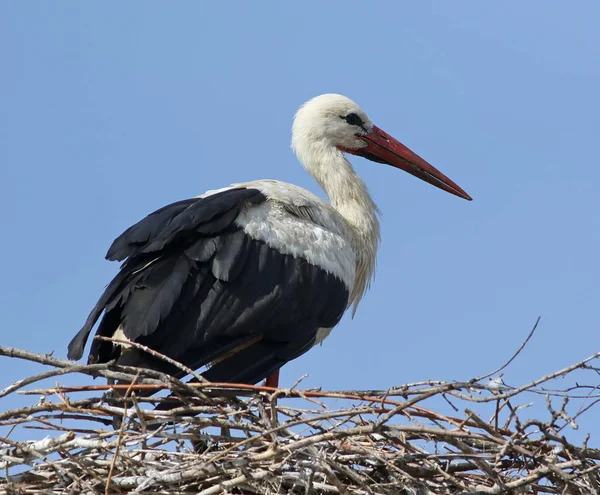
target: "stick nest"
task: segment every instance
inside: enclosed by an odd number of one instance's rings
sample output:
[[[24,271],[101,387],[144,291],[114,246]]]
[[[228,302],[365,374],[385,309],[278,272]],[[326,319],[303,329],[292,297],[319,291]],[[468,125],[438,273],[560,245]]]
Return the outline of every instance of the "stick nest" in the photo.
[[[35,396],[36,404],[0,412],[0,466],[6,479],[0,480],[0,493],[54,494],[97,493],[199,493],[203,495],[227,493],[260,494],[292,493],[319,494],[393,494],[416,495],[534,493],[600,494],[599,450],[587,446],[587,437],[579,447],[567,441],[564,430],[576,427],[576,420],[596,404],[597,387],[576,386],[568,390],[550,390],[551,381],[579,372],[597,378],[598,370],[592,366],[598,355],[518,388],[506,386],[500,378],[480,377],[467,382],[427,382],[408,384],[388,390],[326,392],[318,390],[283,389],[203,383],[187,384],[158,373],[111,365],[82,365],[11,348],[0,348],[0,355],[34,361],[51,367],[47,371],[12,384],[0,392],[0,397],[18,393]],[[70,373],[126,381],[120,385],[58,386],[33,390],[32,383]],[[543,403],[543,418],[524,420],[523,406],[533,400]],[[158,398],[158,390],[168,390],[169,397]]]

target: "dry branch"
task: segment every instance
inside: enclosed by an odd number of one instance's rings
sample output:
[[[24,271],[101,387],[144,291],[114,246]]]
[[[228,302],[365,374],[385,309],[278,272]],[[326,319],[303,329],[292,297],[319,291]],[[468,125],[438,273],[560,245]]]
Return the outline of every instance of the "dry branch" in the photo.
[[[277,493],[447,495],[465,494],[542,493],[600,494],[600,450],[571,443],[563,434],[584,412],[591,415],[599,393],[597,386],[579,384],[566,390],[540,388],[577,370],[590,376],[589,384],[598,379],[597,355],[520,387],[509,387],[486,375],[468,382],[421,382],[383,390],[329,392],[228,384],[184,383],[162,374],[108,364],[85,366],[44,355],[0,347],[0,355],[37,362],[52,368],[6,387],[0,396],[21,394],[37,396],[37,404],[0,412],[0,429],[9,432],[0,437],[0,466],[6,478],[0,482],[0,493],[128,493],[273,494]],[[24,389],[30,385],[69,373],[103,377],[129,383]],[[558,407],[548,398],[544,418],[523,420],[521,405],[540,395],[565,397]],[[487,420],[477,409],[484,402],[496,402],[495,414]],[[440,398],[448,399],[453,411],[450,416],[439,411]],[[168,390],[182,399],[148,396],[157,390]],[[46,436],[43,440],[26,440],[33,430],[42,430]],[[168,399],[174,408],[156,411],[155,405]]]

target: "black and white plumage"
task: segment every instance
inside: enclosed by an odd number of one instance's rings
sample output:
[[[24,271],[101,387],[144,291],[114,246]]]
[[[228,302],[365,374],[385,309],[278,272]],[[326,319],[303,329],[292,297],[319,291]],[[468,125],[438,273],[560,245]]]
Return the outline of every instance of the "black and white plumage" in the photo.
[[[331,328],[339,321],[346,307],[349,295],[347,286],[340,278],[298,256],[283,252],[247,234],[238,220],[242,210],[266,204],[267,196],[258,189],[238,187],[222,191],[206,197],[181,201],[160,209],[126,231],[113,243],[107,255],[108,260],[127,260],[96,305],[84,327],[68,349],[74,356],[81,355],[85,339],[103,310],[105,315],[97,331],[97,335],[112,336],[119,327],[126,338],[154,348],[192,368],[198,368],[214,361],[236,348],[243,348],[232,361],[221,361],[208,370],[205,377],[214,381],[256,382],[309,349],[315,342],[319,327]],[[94,340],[90,353],[91,362],[104,362],[118,356],[120,364],[144,366],[178,375],[177,369],[135,348],[122,353],[106,341]],[[260,335],[261,341],[253,342]]]
[[[440,172],[372,124],[362,110],[348,98],[338,95],[322,95],[306,103],[295,116],[292,145],[300,160],[328,194],[331,204],[292,184],[266,180],[238,184],[160,208],[124,232],[111,245],[106,259],[125,262],[100,298],[83,327],[69,345],[69,359],[80,359],[91,330],[102,315],[96,334],[141,343],[194,369],[211,365],[202,375],[212,381],[257,383],[324,339],[350,305],[357,306],[372,277],[379,238],[377,210],[364,185],[344,156],[345,151],[400,168],[466,200],[469,196]],[[105,362],[115,358],[118,363],[146,367],[181,376],[180,370],[135,348],[119,346],[97,339],[91,345],[89,362]]]

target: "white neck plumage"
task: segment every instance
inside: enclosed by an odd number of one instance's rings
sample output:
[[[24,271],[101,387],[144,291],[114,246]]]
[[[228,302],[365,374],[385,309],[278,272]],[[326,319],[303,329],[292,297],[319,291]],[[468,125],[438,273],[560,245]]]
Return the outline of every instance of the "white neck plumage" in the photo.
[[[325,191],[332,205],[346,221],[352,229],[355,235],[355,245],[357,257],[357,270],[355,284],[350,300],[356,305],[366,290],[374,273],[376,256],[380,238],[380,225],[378,219],[379,210],[369,194],[367,187],[344,156],[343,152],[325,142],[318,141],[306,146],[295,146],[296,154],[303,165]]]

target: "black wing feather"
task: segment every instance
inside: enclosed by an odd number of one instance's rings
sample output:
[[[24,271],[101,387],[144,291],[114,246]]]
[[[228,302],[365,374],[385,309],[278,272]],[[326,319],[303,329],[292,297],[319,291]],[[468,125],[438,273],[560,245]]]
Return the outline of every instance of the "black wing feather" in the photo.
[[[203,198],[194,198],[180,201],[164,207],[152,213],[136,224],[128,229],[115,240],[109,249],[106,258],[111,261],[121,261],[140,252],[153,252],[161,249],[178,235],[182,236],[197,229],[199,233],[211,234],[225,228],[227,219],[230,224],[237,216],[241,203],[254,204],[262,202],[266,199],[262,193],[255,189],[231,189]],[[210,225],[214,218],[220,216],[227,218],[218,218],[215,227]]]
[[[156,210],[121,234],[112,244],[106,256],[107,260],[118,261],[127,260],[119,273],[111,282],[98,301],[82,328],[68,346],[68,358],[80,360],[90,332],[103,311],[125,303],[139,279],[135,274],[153,260],[152,255],[139,256],[147,251],[154,251],[154,248],[148,250],[148,246],[164,245],[166,239],[172,235],[174,221],[179,227],[181,236],[201,226],[202,222],[210,222],[219,212],[226,213],[237,207],[236,217],[243,205],[259,203],[267,199],[260,191],[254,189],[238,188],[229,190],[204,198],[192,198],[176,202]],[[128,286],[130,290],[124,290],[124,285]],[[207,205],[205,210],[200,206]]]
[[[212,272],[216,279],[226,282],[233,282],[245,267],[249,254],[248,246],[250,239],[243,231],[238,231],[223,236],[223,247],[216,252],[212,264]]]
[[[222,245],[222,237],[215,238],[201,239],[190,246],[185,252],[186,256],[195,261],[204,262],[208,261],[217,251]]]
[[[191,268],[191,262],[184,257],[166,259],[157,261],[152,268],[144,271],[142,276],[133,283],[130,291],[128,304],[122,304],[122,323],[127,330],[127,334],[135,338],[148,335],[153,332],[171,311],[175,302],[180,295]]]
[[[107,252],[106,259],[112,261],[121,261],[134,253],[136,248],[145,244],[164,230],[179,213],[185,211],[190,205],[194,203],[195,199],[185,199],[171,204],[159,209],[152,213],[142,220],[129,228],[114,241]]]
[[[212,380],[255,382],[307,350],[313,345],[318,328],[335,326],[347,306],[348,290],[341,280],[301,258],[283,254],[265,243],[251,238],[234,223],[242,208],[266,201],[266,197],[256,189],[239,188],[224,191],[207,197],[181,201],[157,210],[127,230],[114,241],[106,257],[112,260],[126,260],[119,273],[108,286],[82,328],[69,345],[69,358],[74,359],[81,357],[88,336],[100,315],[105,312],[96,335],[112,336],[120,324],[128,339],[148,346],[195,369],[238,350],[235,354],[219,361],[204,374]],[[121,363],[148,367],[181,376],[179,370],[136,349],[124,351],[108,342],[94,340],[90,351],[89,362],[104,362],[114,358]]]

